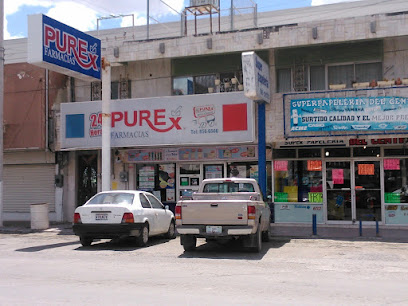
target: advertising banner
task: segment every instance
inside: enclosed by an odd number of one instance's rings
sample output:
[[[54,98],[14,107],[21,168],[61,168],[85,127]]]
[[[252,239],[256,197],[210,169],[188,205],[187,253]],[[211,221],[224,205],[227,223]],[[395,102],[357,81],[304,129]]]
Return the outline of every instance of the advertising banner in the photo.
[[[61,73],[89,81],[96,80],[101,78],[101,40],[68,26],[42,14],[28,16],[28,53],[28,62],[35,65]]]
[[[385,97],[351,97],[304,99],[292,99],[290,107],[290,117],[291,131],[297,132],[318,131],[351,131],[349,130],[362,131],[408,130],[408,98],[404,97],[387,96]]]
[[[252,100],[256,101],[260,100],[265,102],[270,103],[270,86],[269,69],[269,65],[262,60],[254,51],[242,53],[243,80],[244,90],[245,95]]]
[[[254,128],[254,104],[241,93],[228,93],[222,94],[218,93],[213,95],[175,96],[140,99],[116,100],[111,105],[111,147],[121,147],[202,144],[250,143],[255,141]],[[102,132],[102,103],[98,101],[87,102],[61,103],[61,148],[100,148]],[[151,158],[138,156],[133,158]],[[160,159],[158,152],[155,156]],[[253,154],[249,150],[246,154]]]

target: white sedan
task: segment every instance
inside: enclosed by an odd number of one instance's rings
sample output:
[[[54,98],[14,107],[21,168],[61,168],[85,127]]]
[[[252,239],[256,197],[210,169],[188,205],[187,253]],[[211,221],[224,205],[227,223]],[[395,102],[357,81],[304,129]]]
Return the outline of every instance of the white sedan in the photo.
[[[153,195],[149,192],[141,191],[121,190],[123,191],[106,191],[98,193],[89,200],[82,206],[76,208],[74,216],[73,232],[80,237],[80,241],[83,246],[90,246],[94,239],[109,239],[130,237],[134,237],[138,246],[144,246],[147,244],[149,237],[157,235],[164,235],[169,239],[175,238],[175,221],[174,214]]]

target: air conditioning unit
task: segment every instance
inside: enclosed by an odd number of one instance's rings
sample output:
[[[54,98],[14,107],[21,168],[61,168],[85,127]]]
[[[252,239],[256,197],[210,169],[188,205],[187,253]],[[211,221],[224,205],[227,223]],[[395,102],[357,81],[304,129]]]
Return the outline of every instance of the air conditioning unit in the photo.
[[[197,6],[212,5],[217,8],[219,7],[219,0],[190,0],[190,6]]]

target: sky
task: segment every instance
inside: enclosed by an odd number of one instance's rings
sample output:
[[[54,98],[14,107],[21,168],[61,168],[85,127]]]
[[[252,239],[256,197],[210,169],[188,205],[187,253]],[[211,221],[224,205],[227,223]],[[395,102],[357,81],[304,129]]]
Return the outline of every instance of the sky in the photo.
[[[129,26],[133,24],[138,25],[146,24],[147,20],[147,0],[27,0],[4,0],[4,39],[13,39],[27,37],[27,16],[33,14],[37,14],[41,13],[77,29],[83,31],[92,31],[97,29],[97,25],[101,29]],[[220,0],[221,15],[228,15],[232,3],[236,9],[236,13],[243,12],[250,9],[256,3],[258,7],[258,11],[268,11],[328,4],[341,2],[354,1],[352,0]],[[190,0],[149,0],[149,8],[150,23],[174,21],[180,19],[180,14],[184,8],[190,6]]]

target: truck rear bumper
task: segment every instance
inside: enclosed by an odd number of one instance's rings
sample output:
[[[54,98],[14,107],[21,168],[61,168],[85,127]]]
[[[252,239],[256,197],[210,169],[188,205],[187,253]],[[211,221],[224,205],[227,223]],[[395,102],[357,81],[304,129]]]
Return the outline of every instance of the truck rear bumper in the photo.
[[[176,225],[176,229],[179,234],[197,235],[197,237],[210,237],[225,236],[248,235],[253,233],[254,226],[241,226],[227,225],[221,226],[223,232],[219,233],[208,233],[206,230],[206,225]]]

